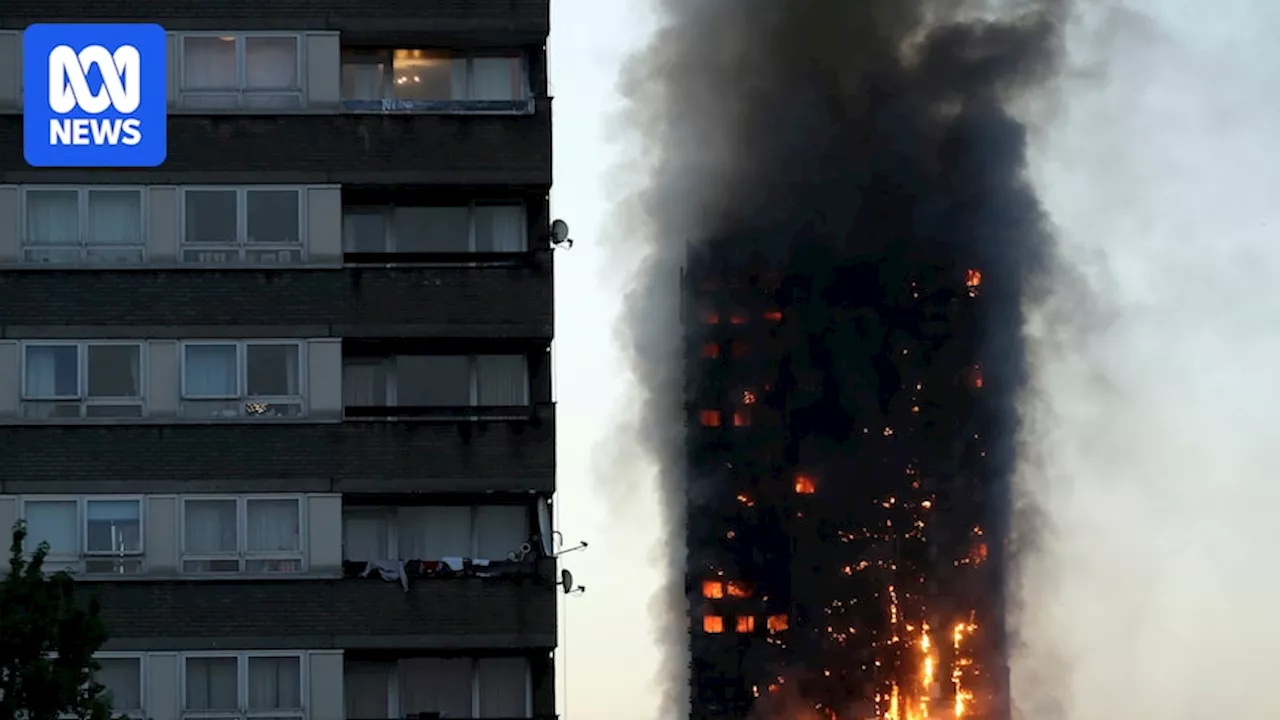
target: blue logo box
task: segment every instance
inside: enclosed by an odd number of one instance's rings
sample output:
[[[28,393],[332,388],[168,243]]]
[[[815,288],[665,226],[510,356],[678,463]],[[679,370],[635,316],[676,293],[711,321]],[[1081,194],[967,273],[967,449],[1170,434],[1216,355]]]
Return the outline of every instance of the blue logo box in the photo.
[[[167,150],[167,43],[165,30],[157,24],[36,24],[26,28],[23,41],[24,85],[23,96],[24,156],[33,167],[157,167],[165,161]]]

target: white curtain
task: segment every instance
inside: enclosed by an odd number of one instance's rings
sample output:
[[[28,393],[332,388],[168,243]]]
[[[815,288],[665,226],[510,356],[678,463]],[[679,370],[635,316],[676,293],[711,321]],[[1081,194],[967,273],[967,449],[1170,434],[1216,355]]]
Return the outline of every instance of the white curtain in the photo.
[[[183,39],[183,90],[235,90],[238,85],[237,73],[236,40],[210,36],[190,36]]]
[[[343,560],[367,562],[392,559],[389,549],[389,525],[387,511],[381,509],[347,510],[343,512]]]
[[[79,347],[72,345],[60,345],[56,346],[26,346],[25,351],[25,396],[32,399],[68,397],[79,397]]]
[[[239,705],[238,688],[238,660],[232,657],[217,657],[215,658],[187,658],[185,678],[186,695],[185,710],[198,711],[237,710]]]
[[[347,662],[344,668],[346,718],[353,720],[382,720],[390,717],[389,691],[395,675],[395,665],[391,663],[359,662]]]
[[[301,660],[296,657],[249,657],[248,662],[248,707],[249,711],[274,710],[300,710],[302,706],[301,699]]]
[[[476,357],[478,382],[477,389],[478,405],[483,406],[516,406],[528,404],[528,375],[525,355],[482,355]]]
[[[360,252],[379,253],[389,251],[386,230],[386,216],[382,211],[349,212],[344,215],[344,226],[343,231],[345,252]]]
[[[237,509],[235,500],[185,500],[184,505],[184,552],[192,554],[217,554],[234,553],[238,550]]]
[[[247,395],[251,397],[295,397],[301,395],[299,374],[300,368],[299,345],[287,344],[283,345],[249,344],[246,348]]]
[[[87,349],[87,396],[93,398],[136,398],[141,396],[141,384],[140,369],[141,347],[136,345],[90,345]]]
[[[239,396],[237,353],[237,348],[233,345],[186,345],[184,349],[185,366],[184,371],[185,388],[184,395],[191,397],[235,397]]]
[[[438,712],[447,718],[473,718],[472,687],[473,667],[470,658],[414,658],[400,661],[401,715],[424,712]]]
[[[77,190],[33,190],[26,193],[27,244],[44,246],[49,245],[76,245],[80,243],[79,222],[79,195]]]
[[[374,362],[350,362],[343,365],[343,388],[344,407],[381,407],[387,405],[387,383],[386,370],[383,364]]]
[[[291,90],[299,88],[297,39],[290,37],[247,37],[244,41],[245,65],[245,89],[272,89]]]
[[[247,550],[251,552],[271,552],[292,553],[300,551],[299,501],[289,499],[250,499],[246,501],[247,529]]]
[[[529,538],[530,532],[528,507],[522,506],[481,506],[476,509],[475,517],[477,545],[476,556],[481,559],[496,560],[506,560],[509,552],[517,550]]]
[[[24,518],[26,522],[28,534],[26,540],[27,548],[32,551],[42,542],[49,542],[51,556],[76,556],[80,555],[78,506],[76,501],[31,501],[24,504]]]
[[[472,60],[472,93],[470,99],[480,101],[505,101],[522,99],[521,87],[522,63],[519,58],[507,57],[477,57]]]
[[[100,667],[95,676],[96,681],[106,687],[111,695],[111,706],[116,713],[127,714],[135,718],[142,708],[141,685],[141,662],[136,658],[97,658]]]
[[[518,252],[526,250],[526,218],[523,206],[478,206],[475,210],[476,234],[476,250],[482,252]]]
[[[140,502],[135,500],[91,500],[86,502],[86,547],[91,552],[132,553],[142,552],[141,542],[140,521],[141,511]]]
[[[469,506],[434,506],[430,507],[402,507],[398,511],[399,556],[404,559],[435,560],[451,557],[472,557],[472,512]]]
[[[525,717],[528,711],[527,692],[527,661],[522,658],[484,658],[477,661],[477,670],[480,704],[478,718],[518,718]]]
[[[88,203],[87,242],[92,245],[98,244],[113,245],[139,245],[143,244],[142,231],[142,212],[141,192],[133,190],[88,190]]]

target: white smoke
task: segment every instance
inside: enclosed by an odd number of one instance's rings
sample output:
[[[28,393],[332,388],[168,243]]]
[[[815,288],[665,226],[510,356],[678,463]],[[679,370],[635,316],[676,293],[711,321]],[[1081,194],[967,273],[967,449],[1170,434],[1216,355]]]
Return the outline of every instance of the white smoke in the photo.
[[[1092,296],[1061,297],[1042,308],[1035,322],[1034,392],[1019,483],[1041,506],[1050,527],[1041,550],[1024,568],[1021,645],[1014,661],[1014,697],[1024,720],[1266,720],[1280,716],[1280,686],[1271,660],[1280,644],[1280,569],[1276,562],[1280,520],[1280,421],[1280,54],[1273,37],[1280,26],[1280,4],[1245,0],[1130,0],[1128,10],[1094,14],[1078,27],[1072,48],[1082,74],[1067,80],[1054,122],[1038,140],[1033,174],[1069,261],[1092,288]]]

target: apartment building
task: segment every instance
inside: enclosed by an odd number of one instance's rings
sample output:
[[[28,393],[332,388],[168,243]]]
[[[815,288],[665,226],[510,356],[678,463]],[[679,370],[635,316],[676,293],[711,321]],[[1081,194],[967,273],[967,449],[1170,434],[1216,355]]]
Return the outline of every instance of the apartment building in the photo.
[[[34,541],[49,541],[51,565],[75,570],[82,593],[99,596],[111,636],[100,659],[118,711],[153,720],[210,719],[384,720],[406,717],[546,719],[555,715],[556,574],[551,510],[555,428],[549,349],[553,335],[552,254],[548,234],[552,134],[545,66],[550,0],[299,0],[284,4],[179,0],[7,0],[0,7],[0,527],[24,518]],[[34,22],[158,22],[169,32],[168,160],[154,169],[35,169],[22,156],[22,30]]]

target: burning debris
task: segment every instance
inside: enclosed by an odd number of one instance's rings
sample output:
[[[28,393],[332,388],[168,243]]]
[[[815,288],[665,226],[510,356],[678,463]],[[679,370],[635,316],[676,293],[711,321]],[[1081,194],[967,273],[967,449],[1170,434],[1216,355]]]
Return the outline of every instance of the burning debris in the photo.
[[[651,256],[626,317],[639,378],[647,385],[650,441],[672,491],[671,528],[685,535],[686,590],[668,595],[672,617],[691,612],[690,637],[664,639],[674,665],[691,642],[690,715],[694,720],[810,715],[827,720],[1002,720],[1008,716],[1003,543],[1008,522],[1015,398],[1022,385],[1021,302],[1050,248],[1036,201],[1023,180],[1023,130],[1004,107],[1049,78],[1057,55],[1059,6],[1048,0],[1021,3],[1022,15],[1004,20],[966,21],[952,3],[899,0],[666,0],[667,27],[636,65],[628,87],[644,118],[644,147],[661,158],[646,197]],[[670,295],[661,279],[683,265],[682,323],[668,323],[654,312]],[[683,393],[688,413],[686,438],[668,437],[664,411]],[[677,714],[674,687],[663,718]]]

